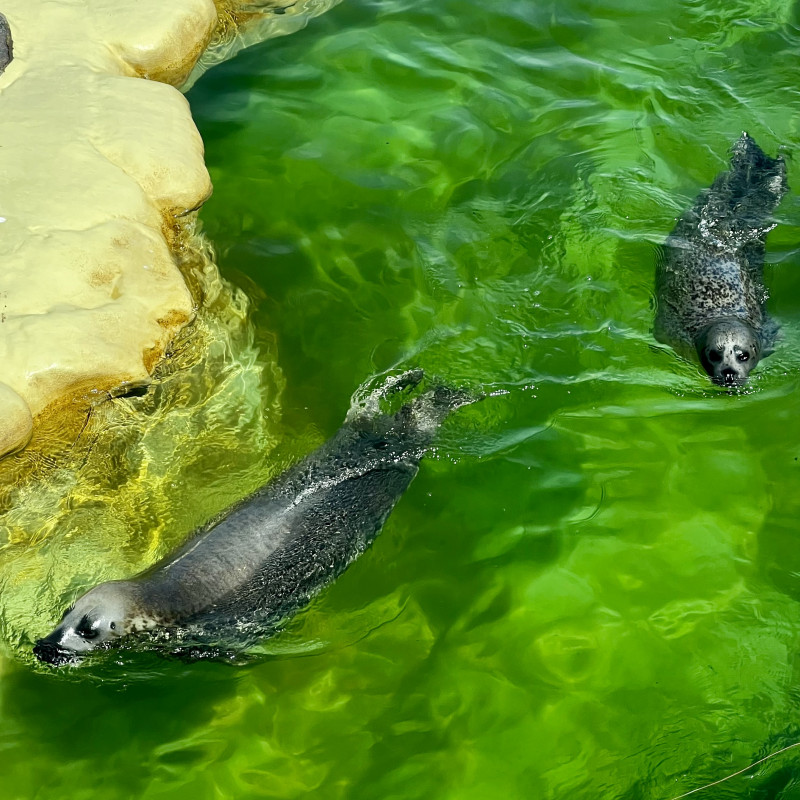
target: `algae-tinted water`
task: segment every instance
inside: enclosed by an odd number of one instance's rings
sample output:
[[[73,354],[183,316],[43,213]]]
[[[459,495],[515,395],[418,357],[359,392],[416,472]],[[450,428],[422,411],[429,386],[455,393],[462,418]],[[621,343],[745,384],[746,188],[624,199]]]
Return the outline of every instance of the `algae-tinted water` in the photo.
[[[354,388],[373,374],[410,365],[493,394],[454,419],[372,549],[268,646],[267,660],[244,668],[153,662],[139,672],[63,681],[6,659],[0,691],[0,798],[428,798],[459,800],[494,798],[670,798],[723,776],[800,739],[798,636],[800,625],[799,492],[800,205],[792,194],[779,208],[780,227],[769,236],[770,310],[783,326],[782,340],[743,394],[727,395],[651,337],[654,245],[667,235],[677,215],[725,165],[728,146],[746,129],[769,154],[797,148],[798,12],[788,1],[595,2],[347,0],[304,31],[257,47],[206,74],[188,96],[207,147],[215,194],[200,216],[224,276],[250,296],[256,344],[282,371],[280,451],[295,457],[338,427]],[[204,491],[221,501],[253,485],[258,437],[245,419],[238,433],[244,461],[210,459],[175,487],[171,518],[159,523],[176,537],[196,523],[192,500]],[[798,750],[694,797],[800,798]],[[168,444],[186,435],[183,424],[164,430],[140,470],[141,479],[186,450]],[[146,528],[133,505],[117,524]],[[76,584],[91,582],[90,569],[72,568]],[[790,161],[789,184],[800,188],[800,174]],[[202,420],[190,419],[192,440],[203,432]],[[26,582],[20,569],[7,597]]]

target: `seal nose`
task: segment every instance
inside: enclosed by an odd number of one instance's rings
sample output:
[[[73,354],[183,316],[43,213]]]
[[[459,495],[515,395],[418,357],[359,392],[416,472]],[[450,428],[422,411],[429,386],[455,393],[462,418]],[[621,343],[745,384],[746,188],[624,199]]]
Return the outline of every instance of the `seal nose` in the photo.
[[[54,643],[40,638],[33,647],[33,652],[35,656],[39,661],[55,666],[59,666],[74,660],[76,656],[72,652],[64,649]]]
[[[724,367],[720,372],[722,378],[724,383],[729,384],[735,383],[739,380],[739,376],[736,370],[731,367]]]

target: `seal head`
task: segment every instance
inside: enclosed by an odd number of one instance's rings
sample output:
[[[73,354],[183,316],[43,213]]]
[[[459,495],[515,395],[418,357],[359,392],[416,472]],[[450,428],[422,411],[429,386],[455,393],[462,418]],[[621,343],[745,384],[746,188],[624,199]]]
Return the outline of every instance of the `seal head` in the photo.
[[[55,666],[77,662],[82,655],[125,634],[135,606],[133,587],[128,581],[113,581],[99,585],[82,596],[65,613],[60,623],[53,632],[35,644],[33,652],[39,660]]]
[[[756,366],[761,356],[760,336],[750,324],[738,319],[725,319],[713,323],[701,331],[695,339],[695,343],[700,362],[714,383],[723,386],[742,386],[747,382],[750,371]]]

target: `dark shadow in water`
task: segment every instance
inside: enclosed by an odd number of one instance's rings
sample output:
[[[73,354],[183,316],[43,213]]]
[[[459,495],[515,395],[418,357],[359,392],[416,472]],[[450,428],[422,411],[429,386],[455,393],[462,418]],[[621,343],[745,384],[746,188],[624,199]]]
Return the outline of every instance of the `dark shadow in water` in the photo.
[[[800,478],[800,443],[794,445],[791,441],[787,447],[776,446],[765,451],[762,464],[768,479],[768,486],[775,487],[772,492],[771,507],[758,533],[757,565],[759,572],[775,589],[800,602],[800,549],[798,545],[798,520],[800,516],[800,497],[794,491],[787,491],[786,487],[796,486]],[[777,410],[773,402],[773,414],[770,420],[764,422],[758,432],[762,441],[782,442],[780,429],[792,424],[789,417],[795,409],[790,405],[787,411],[783,402]]]
[[[103,683],[86,680],[77,682],[73,674],[66,679],[59,674],[48,675],[19,668],[3,678],[0,688],[5,734],[0,736],[0,771],[4,772],[21,756],[39,763],[67,765],[90,757],[92,774],[86,776],[94,785],[102,785],[107,778],[117,782],[124,775],[126,794],[136,797],[152,777],[152,770],[160,765],[202,763],[207,761],[209,743],[194,743],[185,741],[194,730],[206,727],[217,706],[236,693],[236,671],[222,665],[202,664],[185,665],[163,662],[156,668],[158,676],[149,678],[146,671],[125,685],[118,676]],[[59,787],[66,777],[55,769],[52,774],[42,775],[42,787]]]
[[[324,82],[325,75],[310,68],[304,69],[300,54],[307,52],[316,41],[343,27],[347,29],[348,21],[341,19],[345,3],[312,20],[311,24],[289,36],[274,38],[246,48],[233,57],[209,69],[186,94],[195,119],[201,118],[204,138],[210,135],[215,138],[229,137],[252,123],[246,110],[255,92],[265,89],[274,70],[288,65],[294,67],[294,88],[301,92],[308,91]],[[349,21],[349,25],[366,25],[362,17]]]
[[[758,560],[761,572],[774,587],[796,601],[800,601],[800,548],[798,548],[798,517],[787,513],[789,509],[779,509],[768,517],[758,536]],[[795,510],[800,514],[800,507]]]

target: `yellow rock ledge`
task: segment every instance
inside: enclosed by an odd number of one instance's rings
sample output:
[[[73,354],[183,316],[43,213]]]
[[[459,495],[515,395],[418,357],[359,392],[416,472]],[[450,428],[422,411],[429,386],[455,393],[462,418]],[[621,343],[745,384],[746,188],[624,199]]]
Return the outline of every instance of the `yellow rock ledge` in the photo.
[[[181,84],[217,27],[217,12],[213,0],[139,0],[129,3],[107,0],[0,0],[13,43],[13,58],[0,75],[0,426],[0,455],[24,446],[31,434],[33,421],[55,404],[62,406],[67,399],[148,381],[151,366],[176,332],[193,314],[192,301],[166,240],[175,219],[198,207],[211,192],[201,141],[182,93],[166,83]]]
[[[26,446],[34,430],[58,429],[63,440],[98,397],[144,384],[176,334],[197,312],[171,248],[180,246],[182,225],[210,194],[211,184],[204,163],[202,142],[181,92],[206,69],[252,43],[295,31],[339,0],[169,0],[0,0],[0,457]],[[60,427],[56,421],[67,410],[68,417]]]

